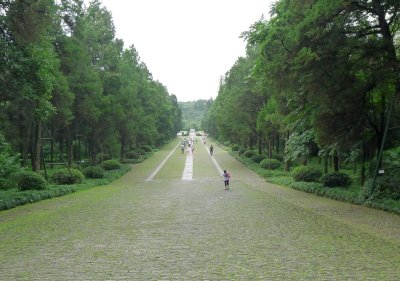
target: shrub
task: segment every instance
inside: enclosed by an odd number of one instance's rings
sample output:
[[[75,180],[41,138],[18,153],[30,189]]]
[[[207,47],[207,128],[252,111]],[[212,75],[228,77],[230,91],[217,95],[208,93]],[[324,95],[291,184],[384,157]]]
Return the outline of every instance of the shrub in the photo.
[[[231,151],[239,151],[240,149],[240,145],[236,144],[234,144],[231,149],[233,150]]]
[[[294,168],[292,172],[292,175],[295,181],[314,182],[318,182],[321,177],[322,173],[321,171],[311,167],[304,166],[301,166]]]
[[[21,171],[21,168],[19,163],[19,159],[20,159],[19,155],[12,155],[7,152],[0,152],[0,189],[7,189],[15,187],[15,180],[10,176],[13,174]]]
[[[322,182],[324,186],[331,187],[347,187],[351,184],[351,180],[349,176],[347,174],[335,172],[336,173],[332,173],[326,174],[323,176],[322,175],[321,182]]]
[[[268,157],[262,154],[254,154],[251,158],[254,162],[259,163],[263,160],[267,158]]]
[[[279,160],[271,158],[272,159],[265,159],[260,162],[260,167],[264,168],[265,169],[277,169],[281,167],[281,162]]]
[[[84,170],[83,168],[83,173],[87,178],[91,178],[93,179],[98,178],[102,178],[104,177],[104,173],[101,167],[97,166],[92,166],[88,167],[87,166]]]
[[[240,154],[238,155],[243,155],[246,150],[246,148],[242,147],[241,147],[238,152]]]
[[[247,150],[244,152],[244,156],[248,158],[250,158],[257,153],[253,150]]]
[[[35,189],[33,190],[41,190],[46,188],[47,186],[47,182],[45,178],[41,175],[35,172],[31,171],[22,171],[13,175],[13,176],[16,180],[17,181],[18,189],[22,191]]]
[[[83,182],[84,176],[80,170],[75,169],[61,168],[54,173],[51,178],[51,181],[57,184],[62,184],[60,185],[69,184],[74,184]]]
[[[140,148],[145,152],[151,152],[152,150],[151,146],[147,145],[142,145]]]
[[[126,154],[126,158],[131,159],[136,159],[140,158],[140,154],[136,151],[131,151]]]
[[[373,196],[376,198],[390,198],[394,200],[400,200],[400,179],[391,176],[383,175],[385,176],[380,176],[376,179],[376,183],[374,192]],[[372,178],[365,183],[364,192],[366,196],[371,190],[372,188]]]
[[[101,164],[104,170],[110,170],[119,169],[121,167],[121,163],[119,161],[115,160],[107,160],[101,163]]]
[[[111,156],[107,154],[103,153],[99,153],[96,155],[96,159],[97,163],[101,163],[103,161],[112,159],[111,158]]]

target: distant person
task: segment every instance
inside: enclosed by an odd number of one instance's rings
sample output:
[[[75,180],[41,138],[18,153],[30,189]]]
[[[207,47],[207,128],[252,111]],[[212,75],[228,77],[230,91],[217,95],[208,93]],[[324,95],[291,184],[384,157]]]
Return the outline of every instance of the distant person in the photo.
[[[181,152],[184,153],[185,145],[183,143],[181,146]]]
[[[214,148],[212,144],[209,149],[211,157],[213,154],[213,152]]]
[[[224,182],[225,190],[228,190],[229,188],[229,181],[231,176],[229,172],[226,170],[223,171],[223,176],[222,174]]]

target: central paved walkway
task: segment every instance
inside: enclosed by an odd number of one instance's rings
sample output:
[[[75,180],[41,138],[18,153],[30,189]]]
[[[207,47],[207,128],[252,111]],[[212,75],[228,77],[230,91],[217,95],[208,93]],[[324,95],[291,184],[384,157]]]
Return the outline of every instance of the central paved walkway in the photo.
[[[0,280],[400,280],[400,220],[398,216],[366,208],[341,203],[269,184],[244,167],[217,146],[214,152],[215,163],[198,142],[193,157],[193,173],[191,181],[181,179],[187,155],[182,154],[174,142],[140,165],[134,166],[131,172],[113,184],[18,208],[0,213]],[[230,170],[232,174],[231,191],[224,191],[223,182],[217,167]]]

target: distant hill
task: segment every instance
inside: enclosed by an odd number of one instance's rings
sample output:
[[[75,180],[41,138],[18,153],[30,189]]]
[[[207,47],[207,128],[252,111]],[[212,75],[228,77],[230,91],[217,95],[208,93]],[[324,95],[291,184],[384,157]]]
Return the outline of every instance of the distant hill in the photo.
[[[179,107],[181,108],[183,119],[183,129],[188,131],[192,128],[196,130],[201,130],[201,121],[205,112],[211,105],[213,101],[212,99],[208,100],[201,100],[185,102],[179,102]]]

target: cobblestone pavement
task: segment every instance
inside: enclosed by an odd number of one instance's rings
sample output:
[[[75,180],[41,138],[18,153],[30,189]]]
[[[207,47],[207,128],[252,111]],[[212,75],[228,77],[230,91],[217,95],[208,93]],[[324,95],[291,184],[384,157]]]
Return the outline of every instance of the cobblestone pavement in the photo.
[[[0,280],[399,280],[400,272],[400,216],[322,198],[266,183],[219,148],[215,147],[214,156],[223,169],[228,169],[232,172],[231,191],[224,191],[222,179],[204,148],[196,148],[193,163],[194,172],[192,181],[181,180],[186,155],[177,150],[150,182],[145,180],[176,144],[172,143],[141,164],[136,166],[125,176],[112,184],[14,209],[0,212]]]

